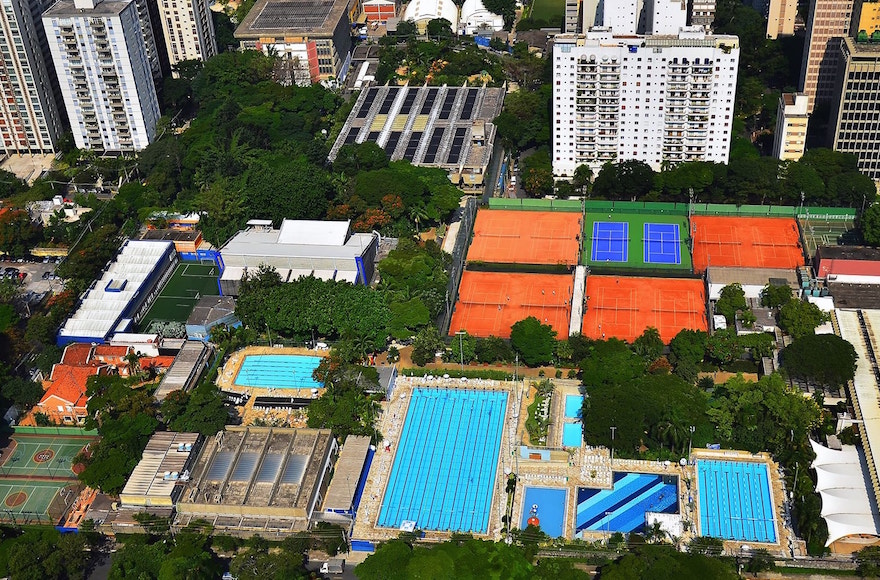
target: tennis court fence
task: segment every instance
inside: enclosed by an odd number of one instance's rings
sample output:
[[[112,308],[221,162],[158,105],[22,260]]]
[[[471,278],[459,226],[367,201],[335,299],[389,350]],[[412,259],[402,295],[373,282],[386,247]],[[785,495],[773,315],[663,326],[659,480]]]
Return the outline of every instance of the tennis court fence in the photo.
[[[29,426],[15,425],[13,428],[15,434],[34,435],[78,436],[98,437],[98,430],[87,430],[81,427],[69,426]]]
[[[437,320],[441,336],[445,336],[448,332],[453,312],[458,295],[458,291],[461,278],[465,265],[466,256],[473,233],[473,229],[480,200],[475,197],[469,197],[463,207],[458,230],[452,256],[449,279],[446,291],[446,299],[443,309],[440,313]]]

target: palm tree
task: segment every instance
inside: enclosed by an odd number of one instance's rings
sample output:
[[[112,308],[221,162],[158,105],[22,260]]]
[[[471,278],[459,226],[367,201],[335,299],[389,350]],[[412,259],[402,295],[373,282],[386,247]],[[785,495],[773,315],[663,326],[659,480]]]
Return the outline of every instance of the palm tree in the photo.
[[[413,221],[417,235],[420,230],[420,224],[422,220],[427,220],[429,216],[428,216],[426,208],[421,204],[413,204],[408,210],[408,215],[409,219]]]

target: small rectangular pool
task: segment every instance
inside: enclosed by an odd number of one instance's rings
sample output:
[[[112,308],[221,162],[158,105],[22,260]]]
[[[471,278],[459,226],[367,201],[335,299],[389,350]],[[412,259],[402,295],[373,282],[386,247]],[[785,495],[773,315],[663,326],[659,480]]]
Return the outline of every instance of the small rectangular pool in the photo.
[[[679,513],[678,492],[678,478],[673,475],[650,474],[626,472],[613,472],[613,489],[578,488],[575,522],[575,533],[584,531],[605,532],[643,532],[646,526],[646,512]]]
[[[399,528],[403,521],[414,521],[418,529],[426,530],[488,533],[489,519],[498,468],[502,433],[504,425],[508,393],[496,391],[426,388],[414,388],[379,513],[377,524],[382,527]]]
[[[697,469],[700,521],[700,533],[705,536],[731,540],[776,543],[775,518],[772,500],[768,466],[764,463],[737,461],[697,460]]]
[[[525,491],[520,528],[525,529],[529,523],[529,519],[535,517],[538,521],[538,525],[542,531],[551,537],[563,537],[567,493],[566,489],[534,487],[524,487]]]
[[[563,423],[563,436],[562,438],[563,446],[568,447],[581,447],[583,443],[583,425],[580,423]]]
[[[582,414],[583,396],[579,395],[566,395],[565,404],[565,417],[568,418],[580,419]]]
[[[322,388],[322,384],[314,380],[313,373],[321,361],[323,357],[302,355],[270,354],[266,355],[246,355],[236,376],[234,385],[246,387],[284,389],[303,389]]]

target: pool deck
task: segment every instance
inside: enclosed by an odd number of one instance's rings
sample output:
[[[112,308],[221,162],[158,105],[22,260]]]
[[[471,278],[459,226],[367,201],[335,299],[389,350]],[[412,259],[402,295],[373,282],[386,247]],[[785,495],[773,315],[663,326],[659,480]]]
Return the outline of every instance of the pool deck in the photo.
[[[217,378],[216,383],[221,390],[240,393],[247,393],[252,396],[245,405],[237,407],[243,425],[252,425],[256,421],[267,425],[298,428],[307,426],[307,412],[300,410],[257,410],[253,408],[254,399],[258,396],[279,395],[303,398],[312,398],[312,392],[311,388],[299,389],[273,389],[254,387],[246,387],[235,384],[236,377],[246,357],[252,355],[299,355],[324,357],[329,356],[329,350],[317,350],[294,347],[249,346],[235,352],[229,357]],[[324,389],[318,389],[318,397],[322,394]]]

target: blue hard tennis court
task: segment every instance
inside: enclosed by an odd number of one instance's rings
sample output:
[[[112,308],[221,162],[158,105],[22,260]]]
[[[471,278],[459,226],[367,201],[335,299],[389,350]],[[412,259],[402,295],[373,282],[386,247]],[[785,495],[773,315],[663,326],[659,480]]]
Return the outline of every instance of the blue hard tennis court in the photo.
[[[644,223],[644,262],[658,264],[681,264],[681,242],[679,225],[672,223]]]
[[[379,526],[397,528],[405,521],[413,521],[418,529],[480,533],[487,533],[507,402],[507,393],[490,391],[428,388],[417,388],[413,391],[377,522]]]
[[[697,469],[701,534],[705,536],[731,540],[776,543],[775,518],[772,502],[768,467],[766,463],[735,461],[697,460]]]
[[[626,472],[613,472],[613,489],[578,488],[575,523],[576,533],[584,531],[607,532],[642,532],[646,528],[646,512],[671,513],[679,513],[678,494],[678,477],[670,475],[649,474]]]
[[[628,230],[629,226],[628,222],[597,222],[593,223],[592,250],[592,261],[597,262],[626,262],[628,258]]]
[[[235,379],[235,385],[246,387],[286,389],[305,389],[320,388],[324,385],[314,380],[313,373],[321,361],[323,357],[300,355],[246,355],[238,372]]]

